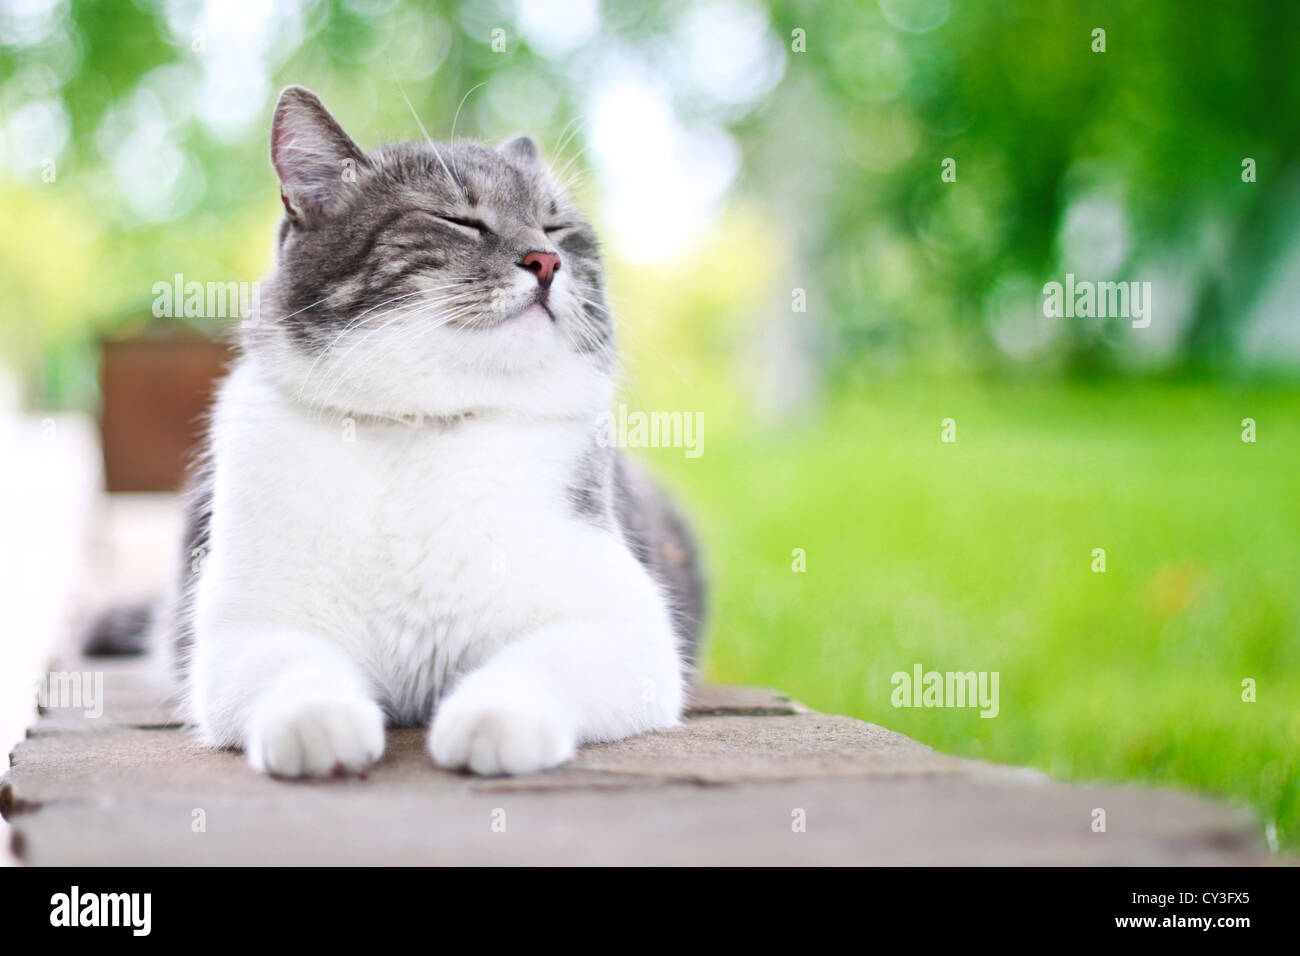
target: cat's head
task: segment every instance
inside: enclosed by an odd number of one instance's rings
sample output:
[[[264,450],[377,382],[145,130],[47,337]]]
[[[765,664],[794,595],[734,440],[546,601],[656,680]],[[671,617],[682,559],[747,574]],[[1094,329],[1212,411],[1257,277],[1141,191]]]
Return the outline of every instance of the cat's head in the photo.
[[[405,144],[364,151],[349,137],[312,92],[291,86],[281,94],[272,123],[271,151],[285,212],[279,228],[276,265],[263,290],[259,312],[248,325],[245,345],[282,385],[307,405],[340,413],[386,416],[443,415],[499,410],[547,416],[581,414],[606,402],[614,356],[613,330],[596,238],[590,225],[549,173],[534,140],[522,135],[495,149],[477,144]]]

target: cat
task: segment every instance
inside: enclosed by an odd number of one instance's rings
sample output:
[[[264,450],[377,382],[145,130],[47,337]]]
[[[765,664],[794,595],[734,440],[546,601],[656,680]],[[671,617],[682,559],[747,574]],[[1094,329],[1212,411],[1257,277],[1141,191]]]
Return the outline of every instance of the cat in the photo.
[[[207,443],[188,499],[185,556],[174,597],[156,617],[153,635],[176,643],[193,719],[208,746],[243,749],[255,769],[283,778],[359,773],[382,756],[386,726],[429,726],[428,748],[436,765],[486,775],[531,773],[565,763],[582,743],[622,739],[678,724],[699,641],[705,585],[693,536],[679,510],[638,466],[598,438],[597,422],[614,395],[616,346],[597,239],[590,224],[547,170],[535,139],[520,135],[500,145],[416,143],[361,150],[312,92],[293,85],[280,94],[272,122],[271,157],[284,205],[273,270],[262,287],[258,312],[243,323],[239,354],[216,394]],[[122,640],[108,625],[100,648]]]

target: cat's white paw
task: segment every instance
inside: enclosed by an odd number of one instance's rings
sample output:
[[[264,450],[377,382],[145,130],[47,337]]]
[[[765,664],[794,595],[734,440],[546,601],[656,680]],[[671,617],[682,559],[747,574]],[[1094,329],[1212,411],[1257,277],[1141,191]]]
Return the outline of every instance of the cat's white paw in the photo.
[[[376,703],[361,697],[295,697],[276,699],[264,705],[251,722],[247,752],[254,769],[276,776],[290,777],[309,776],[317,777],[346,773],[358,773],[377,760],[384,751],[384,717]]]
[[[527,693],[509,694],[500,689],[486,690],[484,683],[461,688],[438,708],[429,738],[429,749],[436,763],[450,769],[467,768],[481,775],[526,774],[554,767],[570,759],[576,751],[576,733],[567,715],[543,698]]]

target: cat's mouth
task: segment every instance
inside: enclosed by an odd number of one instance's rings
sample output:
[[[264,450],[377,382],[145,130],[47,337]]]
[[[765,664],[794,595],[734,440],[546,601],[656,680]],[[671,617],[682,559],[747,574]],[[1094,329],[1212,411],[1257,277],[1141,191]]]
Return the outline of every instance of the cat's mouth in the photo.
[[[555,317],[545,297],[539,296],[530,304],[507,318],[505,322],[512,323],[522,320],[545,318],[551,322],[555,322]]]

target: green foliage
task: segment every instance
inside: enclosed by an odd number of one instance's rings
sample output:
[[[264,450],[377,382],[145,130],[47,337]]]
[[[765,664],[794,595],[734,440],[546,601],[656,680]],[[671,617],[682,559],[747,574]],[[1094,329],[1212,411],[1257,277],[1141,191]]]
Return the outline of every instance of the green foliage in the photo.
[[[781,282],[808,288],[829,364],[846,372],[888,364],[993,370],[1016,362],[1047,373],[1130,368],[1134,344],[1114,322],[1067,323],[1046,347],[1010,357],[995,328],[1009,309],[1019,322],[1033,321],[1042,282],[1091,268],[1069,239],[1100,207],[1103,223],[1093,239],[1119,252],[1093,280],[1162,278],[1160,322],[1178,333],[1155,363],[1213,374],[1238,370],[1242,327],[1281,268],[1300,205],[1300,74],[1283,68],[1300,42],[1300,8],[1287,0],[1195,6],[1167,0],[867,3],[774,1],[767,7],[771,60],[782,59],[783,78],[764,100],[722,110],[682,80],[678,53],[690,4],[605,3],[599,31],[578,50],[553,60],[531,49],[508,2],[349,2],[285,3],[258,65],[272,73],[263,110],[280,82],[302,82],[317,88],[361,138],[370,142],[417,135],[406,98],[437,135],[446,135],[459,109],[459,133],[477,136],[516,124],[548,139],[579,117],[584,94],[603,81],[599,56],[626,49],[673,84],[678,112],[728,126],[744,150],[743,194],[769,211],[766,228],[784,235],[794,252]],[[36,319],[43,337],[16,350],[21,361],[80,342],[139,308],[151,283],[178,270],[225,282],[262,271],[269,244],[257,232],[274,214],[274,188],[265,157],[264,122],[218,133],[186,99],[226,43],[262,43],[250,34],[207,39],[185,18],[202,6],[75,1],[46,36],[0,48],[0,75],[9,112],[53,92],[65,108],[72,136],[60,159],[59,191],[75,193],[102,246],[113,250],[114,272],[83,277],[107,290],[96,310],[9,276],[12,308]],[[161,100],[167,138],[189,170],[172,205],[146,223],[122,201],[121,180],[134,175],[111,158],[141,97]],[[51,191],[28,164],[2,190]],[[723,52],[737,39],[723,26],[705,41]],[[68,268],[57,245],[47,252],[46,271]],[[1245,156],[1258,163],[1257,182],[1240,180]],[[943,159],[956,160],[956,182],[939,178]],[[504,51],[491,48],[496,28],[507,31]],[[1093,50],[1097,28],[1106,30],[1106,52]],[[60,316],[80,311],[77,330]]]
[[[906,33],[889,24],[875,4],[776,3],[773,16],[783,31],[807,27],[808,52],[794,56],[769,112],[789,117],[782,128],[761,121],[753,135],[791,137],[802,116],[834,115],[834,128],[816,151],[797,138],[805,172],[827,176],[834,198],[808,261],[827,264],[818,277],[833,298],[837,330],[850,363],[872,346],[932,358],[956,335],[967,349],[965,364],[979,367],[989,363],[986,304],[1001,278],[1020,273],[1039,285],[1079,266],[1061,253],[1060,234],[1071,203],[1093,193],[1114,198],[1122,211],[1127,250],[1112,274],[1085,276],[1092,279],[1147,278],[1165,262],[1175,263],[1178,287],[1192,298],[1184,316],[1168,301],[1161,320],[1186,322],[1176,362],[1231,369],[1236,334],[1297,223],[1300,164],[1300,76],[1279,68],[1300,44],[1300,8],[1289,2],[1195,5],[1138,0],[1102,3],[1050,2],[953,4],[950,20],[930,33]],[[1113,338],[1076,327],[1066,344],[1067,362],[1084,368],[1118,364]],[[775,152],[763,188],[790,178],[799,158],[791,150]],[[940,163],[945,156],[957,159],[957,182],[940,182]],[[1242,158],[1255,158],[1261,173],[1253,185],[1241,180]],[[1106,29],[1106,52],[1092,52],[1093,29]],[[889,271],[901,265],[908,275],[898,283]]]

